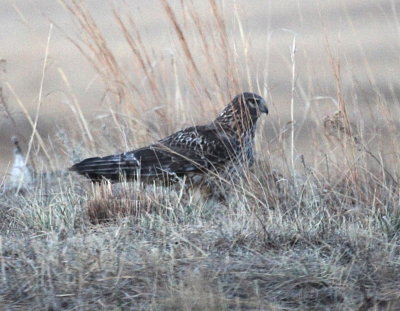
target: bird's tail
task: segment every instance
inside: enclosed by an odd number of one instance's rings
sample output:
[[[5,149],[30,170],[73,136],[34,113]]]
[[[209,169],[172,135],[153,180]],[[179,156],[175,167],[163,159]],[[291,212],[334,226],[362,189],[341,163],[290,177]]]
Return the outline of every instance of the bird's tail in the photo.
[[[95,157],[86,159],[80,162],[73,165],[69,170],[74,171],[91,179],[94,181],[100,181],[104,179],[113,180],[119,180],[122,178],[133,179],[137,177],[139,167],[139,163],[135,161],[124,159],[122,155],[111,155],[113,156],[99,157]]]

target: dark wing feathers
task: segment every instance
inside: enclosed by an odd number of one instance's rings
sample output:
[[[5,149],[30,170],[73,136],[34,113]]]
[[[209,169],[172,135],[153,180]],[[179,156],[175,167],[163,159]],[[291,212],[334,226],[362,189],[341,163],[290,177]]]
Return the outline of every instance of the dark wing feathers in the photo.
[[[154,178],[162,176],[182,176],[191,172],[205,172],[206,170],[214,168],[224,164],[231,159],[237,142],[229,140],[227,135],[222,132],[217,130],[214,125],[208,125],[206,126],[198,126],[185,129],[167,137],[155,144],[132,151],[120,154],[103,157],[90,158],[74,165],[71,169],[89,177],[93,180],[100,180],[103,178],[114,180],[118,180],[121,174],[129,179],[136,178],[138,174],[143,178]]]
[[[168,152],[174,154],[175,159],[180,166],[186,166],[187,168],[183,172],[187,172],[190,167],[194,170],[198,170],[199,168],[208,169],[223,164],[231,159],[238,144],[235,140],[229,139],[225,133],[217,130],[214,125],[208,125],[206,126],[201,126],[191,127],[176,133],[160,141],[160,142]]]

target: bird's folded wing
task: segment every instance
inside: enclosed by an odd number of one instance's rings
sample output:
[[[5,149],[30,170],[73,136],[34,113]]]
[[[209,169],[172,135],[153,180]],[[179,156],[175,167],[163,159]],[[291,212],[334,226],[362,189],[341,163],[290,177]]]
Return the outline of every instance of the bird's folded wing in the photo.
[[[150,174],[171,173],[181,176],[190,172],[204,172],[215,169],[223,165],[234,157],[238,142],[230,138],[225,133],[217,131],[214,127],[208,126],[198,126],[185,129],[165,138],[158,143],[136,151],[134,156],[140,157],[141,171],[142,175]]]
[[[204,172],[217,168],[231,160],[237,147],[238,142],[222,132],[216,130],[216,128],[211,126],[198,126],[185,129],[167,137],[155,144],[125,153],[103,157],[90,158],[74,165],[71,169],[89,177],[93,180],[98,180],[104,178],[117,180],[121,174],[129,178],[135,178],[139,175],[142,177],[155,177],[166,175],[182,176],[191,172]]]

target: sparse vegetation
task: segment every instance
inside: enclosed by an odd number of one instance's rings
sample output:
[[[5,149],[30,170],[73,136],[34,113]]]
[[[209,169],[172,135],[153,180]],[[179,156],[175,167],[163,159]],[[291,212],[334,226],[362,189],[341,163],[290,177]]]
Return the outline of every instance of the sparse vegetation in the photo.
[[[282,51],[292,74],[292,104],[300,100],[308,103],[307,110],[291,114],[290,123],[282,122],[265,74],[251,52],[254,43],[247,36],[238,8],[234,6],[224,10],[219,1],[211,0],[198,4],[181,2],[177,8],[166,0],[161,0],[161,7],[176,39],[176,49],[168,61],[161,61],[142,40],[146,34],[124,5],[112,7],[112,13],[131,57],[128,66],[121,65],[85,3],[80,1],[61,0],[81,32],[77,38],[61,28],[96,71],[104,89],[103,104],[106,112],[99,117],[88,116],[73,89],[66,97],[74,118],[67,130],[59,130],[51,141],[47,141],[32,120],[32,138],[26,140],[36,172],[34,184],[20,193],[8,188],[6,179],[0,178],[0,304],[2,310],[357,310],[400,310],[400,247],[399,142],[397,97],[383,95],[376,80],[370,81],[374,96],[373,103],[359,103],[356,86],[347,94],[342,77],[342,60],[333,52],[330,41],[326,41],[332,72],[326,83],[333,81],[336,96],[318,97],[297,80],[296,41],[292,40],[291,51]],[[49,170],[64,168],[74,160],[89,155],[127,149],[148,143],[186,125],[210,119],[232,96],[244,90],[257,91],[270,100],[272,109],[264,130],[259,130],[257,142],[257,164],[240,182],[229,186],[229,191],[224,200],[208,200],[194,189],[177,184],[170,188],[132,183],[93,185],[83,178],[68,174],[49,174]],[[323,100],[334,104],[324,117],[310,103]],[[0,104],[7,115],[12,119],[2,87]],[[239,43],[231,33],[233,28],[241,33]],[[236,19],[231,24],[226,16],[231,10]],[[68,77],[59,69],[65,83],[69,86]],[[364,108],[370,112],[354,116]]]

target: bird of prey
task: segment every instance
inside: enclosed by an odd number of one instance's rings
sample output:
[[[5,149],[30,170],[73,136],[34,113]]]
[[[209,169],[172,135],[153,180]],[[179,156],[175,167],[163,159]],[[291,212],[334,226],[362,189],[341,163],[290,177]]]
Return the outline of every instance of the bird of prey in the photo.
[[[208,124],[189,127],[179,131],[151,145],[121,154],[89,158],[73,165],[70,170],[75,171],[98,183],[103,180],[118,181],[124,180],[159,181],[164,184],[185,178],[195,184],[202,182],[205,176],[209,173],[216,175],[223,173],[227,176],[235,171],[251,166],[254,161],[254,139],[257,121],[262,113],[268,113],[266,102],[262,97],[253,93],[245,92],[235,96],[215,120]]]

